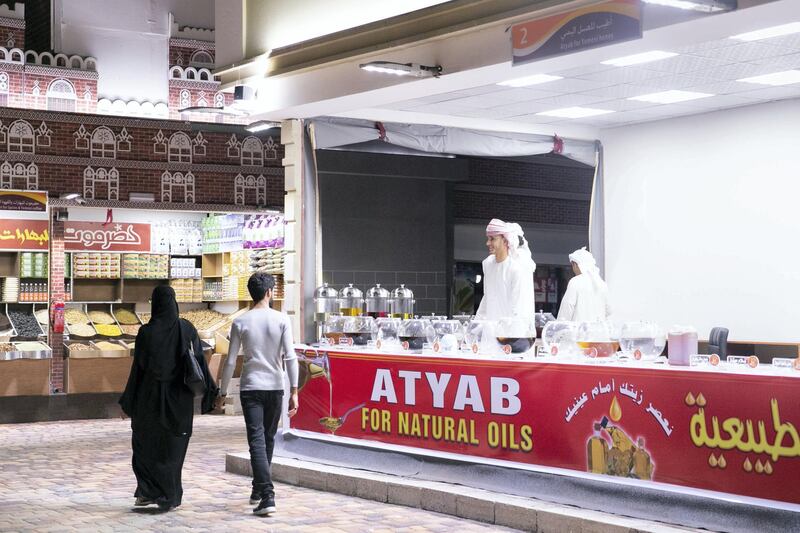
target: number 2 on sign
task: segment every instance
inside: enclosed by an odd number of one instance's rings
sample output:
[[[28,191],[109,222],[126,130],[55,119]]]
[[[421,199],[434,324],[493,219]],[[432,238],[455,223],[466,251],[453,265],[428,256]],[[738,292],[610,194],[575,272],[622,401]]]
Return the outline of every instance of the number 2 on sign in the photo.
[[[528,32],[527,28],[521,26],[520,30],[522,35],[520,42],[520,44],[524,46],[528,44]]]

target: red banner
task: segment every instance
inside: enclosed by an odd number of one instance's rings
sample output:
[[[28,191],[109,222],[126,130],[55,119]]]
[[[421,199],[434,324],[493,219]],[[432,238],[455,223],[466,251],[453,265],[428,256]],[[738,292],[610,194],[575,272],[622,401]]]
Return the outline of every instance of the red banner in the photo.
[[[473,360],[332,352],[315,360],[301,358],[300,407],[291,428],[445,452],[664,483],[800,504],[800,491],[790,489],[800,474],[800,378],[682,370],[509,361]]]
[[[66,221],[64,234],[65,250],[70,251],[138,252],[150,252],[151,228],[149,224],[127,223],[118,223],[114,222],[107,224],[100,222],[82,222]]]
[[[49,220],[0,219],[0,249],[5,250],[16,250],[47,251],[49,248]]]

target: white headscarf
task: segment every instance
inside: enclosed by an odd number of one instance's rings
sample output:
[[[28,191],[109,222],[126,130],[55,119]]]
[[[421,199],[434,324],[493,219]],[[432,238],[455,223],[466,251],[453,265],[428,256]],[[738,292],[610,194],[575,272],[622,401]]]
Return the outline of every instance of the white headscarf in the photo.
[[[587,275],[590,279],[595,290],[607,290],[606,284],[600,275],[599,269],[596,264],[596,260],[590,252],[586,250],[586,246],[569,254],[570,261],[577,264],[581,273]]]
[[[516,223],[508,223],[498,219],[492,219],[487,226],[486,231],[487,236],[493,236],[502,235],[508,243],[509,249],[509,254],[515,259],[529,264],[534,271],[536,266],[531,253],[528,242],[524,237],[524,233],[520,225]]]

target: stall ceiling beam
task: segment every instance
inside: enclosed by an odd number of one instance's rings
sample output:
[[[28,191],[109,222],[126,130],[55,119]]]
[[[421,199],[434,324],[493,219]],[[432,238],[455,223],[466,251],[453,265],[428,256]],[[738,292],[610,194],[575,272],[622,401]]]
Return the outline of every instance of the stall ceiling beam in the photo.
[[[502,21],[519,19],[535,13],[539,16],[552,12],[558,12],[593,3],[593,0],[575,0],[568,2],[561,0],[456,0],[334,33],[270,51],[261,56],[247,59],[239,63],[222,66],[215,71],[221,78],[223,85],[253,76],[275,76],[304,70],[377,52],[444,37]]]

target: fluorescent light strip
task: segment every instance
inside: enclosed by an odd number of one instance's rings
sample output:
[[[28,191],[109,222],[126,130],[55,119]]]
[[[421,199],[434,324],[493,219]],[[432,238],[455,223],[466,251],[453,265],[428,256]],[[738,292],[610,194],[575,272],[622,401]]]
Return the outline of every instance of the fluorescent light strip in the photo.
[[[509,80],[497,83],[496,85],[514,87],[523,87],[540,84],[563,79],[564,77],[544,74],[537,74],[533,75]]]
[[[775,86],[780,86],[800,83],[800,70],[790,70],[768,74],[745,78],[737,80],[739,82]]]
[[[564,108],[541,112],[537,113],[537,115],[558,117],[565,118],[579,118],[590,117],[612,113],[615,111],[594,108],[574,107],[567,107],[569,108]]]
[[[687,101],[714,96],[713,94],[675,90],[671,90],[654,93],[628,98],[628,100],[642,101],[646,102],[662,104],[669,104]]]
[[[796,33],[800,33],[800,22],[792,22],[792,23],[766,28],[759,30],[731,36],[730,39],[745,41],[754,41],[793,34]]]
[[[665,59],[677,56],[677,53],[661,51],[656,50],[622,57],[601,62],[601,64],[621,67],[646,63]]]

